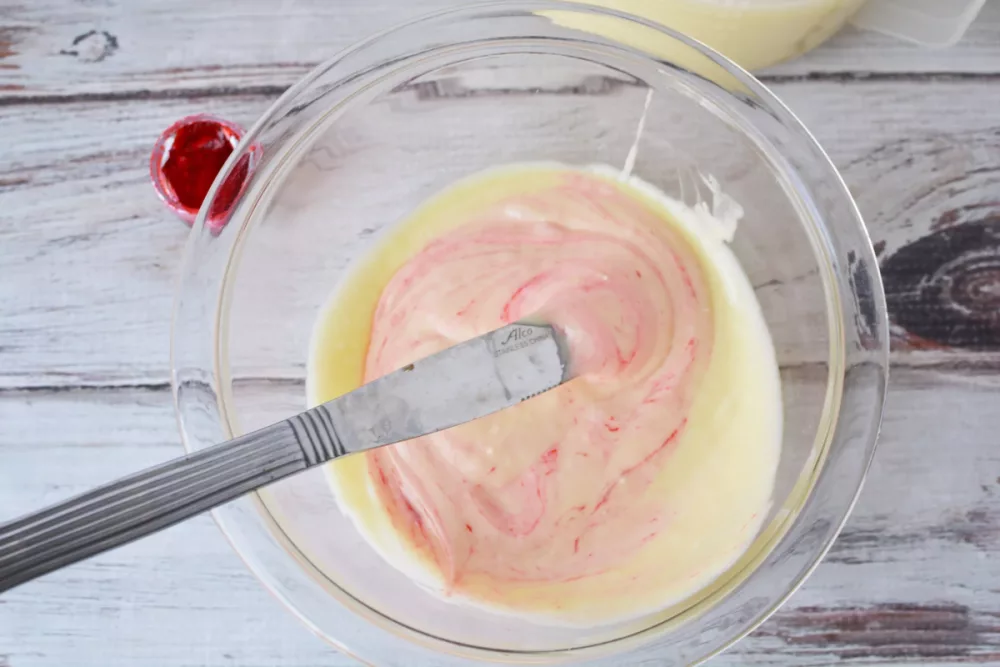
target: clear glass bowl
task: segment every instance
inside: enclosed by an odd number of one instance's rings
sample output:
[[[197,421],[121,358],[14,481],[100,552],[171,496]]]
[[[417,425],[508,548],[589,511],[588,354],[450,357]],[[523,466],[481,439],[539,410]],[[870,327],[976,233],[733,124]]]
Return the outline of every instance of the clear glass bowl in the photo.
[[[443,12],[377,35],[336,56],[287,92],[245,136],[203,206],[187,244],[172,337],[174,390],[184,444],[192,452],[305,409],[305,366],[314,318],[348,267],[390,226],[434,192],[471,173],[504,163],[554,161],[575,165],[632,165],[633,173],[689,205],[720,206],[712,182],[745,209],[732,248],[752,281],[776,346],[783,385],[784,437],[772,511],[746,555],[706,589],[669,609],[630,621],[586,628],[552,625],[443,602],[383,562],[337,507],[323,470],[311,470],[216,510],[215,519],[260,580],[316,633],[348,653],[375,665],[554,664],[618,665],[695,663],[718,652],[757,626],[797,588],[830,546],[854,502],[874,450],[887,376],[886,308],[873,252],[857,209],[830,160],[792,114],[750,75],[695,41],[639,18],[583,5],[510,1]],[[205,225],[219,182],[251,151],[259,158],[225,227]],[[616,42],[612,25],[643,34],[642,44]]]

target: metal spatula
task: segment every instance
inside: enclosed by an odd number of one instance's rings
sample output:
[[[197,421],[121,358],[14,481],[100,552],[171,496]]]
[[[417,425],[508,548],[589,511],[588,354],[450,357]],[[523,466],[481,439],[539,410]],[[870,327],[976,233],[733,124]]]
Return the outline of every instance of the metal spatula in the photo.
[[[567,347],[560,333],[548,324],[515,323],[452,347],[396,371],[343,396],[265,428],[129,476],[33,514],[0,526],[0,593],[43,574],[142,537],[203,512],[270,483],[336,458],[432,433],[502,410],[565,382],[571,375]]]

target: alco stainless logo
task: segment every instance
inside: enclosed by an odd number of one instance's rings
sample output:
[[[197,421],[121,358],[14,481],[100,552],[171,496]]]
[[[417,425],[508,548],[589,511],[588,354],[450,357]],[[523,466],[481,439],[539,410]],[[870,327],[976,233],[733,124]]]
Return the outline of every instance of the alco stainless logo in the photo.
[[[508,353],[528,347],[549,338],[550,334],[548,328],[523,325],[512,325],[512,326],[499,330],[487,339],[487,346],[492,356],[496,358]]]

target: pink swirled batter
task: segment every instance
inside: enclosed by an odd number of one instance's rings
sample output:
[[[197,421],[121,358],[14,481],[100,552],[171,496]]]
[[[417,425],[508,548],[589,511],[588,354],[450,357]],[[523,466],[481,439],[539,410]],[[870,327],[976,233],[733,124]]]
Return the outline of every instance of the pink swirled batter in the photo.
[[[489,581],[497,590],[508,584],[571,582],[614,570],[669,527],[673,507],[648,490],[670,459],[687,426],[691,405],[714,350],[713,303],[698,253],[682,235],[664,223],[662,213],[600,177],[569,170],[550,188],[500,200],[466,223],[431,240],[395,273],[382,291],[373,319],[364,373],[366,382],[443,348],[518,319],[539,315],[565,330],[583,375],[566,385],[485,419],[367,454],[372,485],[396,529],[414,549],[436,564],[448,589],[461,591],[466,580]]]

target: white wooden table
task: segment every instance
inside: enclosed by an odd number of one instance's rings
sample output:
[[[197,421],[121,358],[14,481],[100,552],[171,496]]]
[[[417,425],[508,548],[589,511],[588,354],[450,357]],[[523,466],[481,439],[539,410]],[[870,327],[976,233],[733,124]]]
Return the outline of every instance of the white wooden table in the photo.
[[[445,0],[244,1],[166,0],[152,1],[0,0],[0,521],[181,453],[168,387],[168,332],[172,292],[186,231],[156,200],[145,171],[151,143],[164,127],[182,115],[205,110],[248,124],[311,66],[362,35],[443,4]],[[817,135],[854,191],[881,256],[895,325],[892,385],[879,452],[858,507],[828,558],[782,611],[715,665],[910,664],[1000,664],[1000,3],[991,2],[961,45],[949,51],[922,51],[880,36],[848,31],[823,48],[764,77]],[[62,667],[351,665],[286,613],[249,574],[208,517],[203,517],[22,587],[0,598],[0,667]]]

